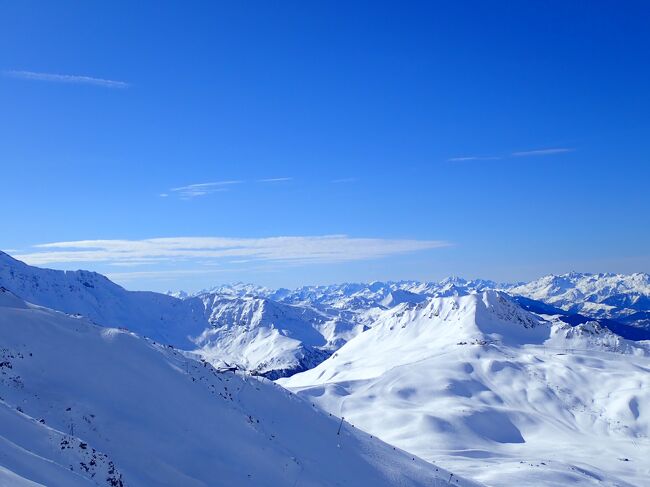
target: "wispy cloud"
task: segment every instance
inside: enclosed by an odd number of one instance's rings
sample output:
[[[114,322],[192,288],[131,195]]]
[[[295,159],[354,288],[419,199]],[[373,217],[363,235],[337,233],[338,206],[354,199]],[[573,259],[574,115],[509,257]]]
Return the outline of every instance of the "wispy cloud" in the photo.
[[[107,273],[105,276],[114,281],[118,281],[122,282],[143,279],[163,280],[173,281],[180,277],[188,277],[204,275],[211,275],[223,272],[222,270],[216,269],[180,269],[176,270],[148,271],[119,272]]]
[[[159,197],[167,197],[171,193],[176,194],[183,199],[189,199],[214,193],[219,192],[227,191],[229,186],[240,184],[244,181],[234,180],[226,180],[228,181],[223,181],[200,183],[183,186],[169,189],[169,193],[161,193]]]
[[[552,155],[565,153],[574,151],[576,149],[570,148],[548,148],[546,149],[531,150],[527,151],[513,152],[511,155],[514,157],[538,156],[545,155]]]
[[[328,235],[324,236],[284,236],[260,238],[194,237],[159,238],[140,240],[91,240],[47,243],[33,246],[34,251],[14,256],[34,266],[55,263],[74,263],[91,262],[117,264],[139,262],[172,263],[192,261],[196,263],[210,259],[215,262],[231,263],[235,260],[284,263],[320,263],[354,261],[380,258],[388,256],[451,246],[449,242],[438,240],[355,238],[344,235]]]
[[[126,82],[93,77],[82,75],[75,75],[46,73],[17,70],[2,71],[5,76],[22,79],[66,83],[83,84],[87,84],[111,88],[126,88],[131,85]]]
[[[448,161],[453,162],[471,161],[484,160],[498,160],[502,158],[498,156],[462,156],[460,157],[456,157],[448,159]]]
[[[291,181],[294,179],[290,177],[276,177],[278,178],[273,178],[263,179],[257,180],[257,182],[264,183],[285,182]]]
[[[352,177],[346,177],[348,178],[343,178],[332,180],[331,183],[337,184],[346,183],[350,183],[357,182],[358,180],[358,178]]]
[[[539,156],[560,154],[574,151],[576,149],[570,148],[548,148],[544,149],[538,149],[534,150],[513,152],[508,155],[502,156],[460,156],[447,159],[448,162],[484,161],[495,160],[501,160],[516,157]]]

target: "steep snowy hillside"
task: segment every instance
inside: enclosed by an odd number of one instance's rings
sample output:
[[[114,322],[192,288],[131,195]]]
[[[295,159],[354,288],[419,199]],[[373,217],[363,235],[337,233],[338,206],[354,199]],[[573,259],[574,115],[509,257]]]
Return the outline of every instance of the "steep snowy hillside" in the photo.
[[[327,314],[307,306],[297,306],[279,303],[263,298],[248,296],[240,297],[219,293],[204,293],[197,296],[204,304],[211,326],[197,340],[202,356],[213,363],[220,361],[236,365],[260,375],[273,379],[309,369],[321,362],[348,340],[363,330],[363,326],[343,319],[340,313]]]
[[[64,487],[89,486],[135,487],[298,486],[444,486],[452,475],[447,471],[400,451],[295,397],[269,381],[218,371],[179,352],[118,329],[99,327],[86,320],[25,303],[4,288],[0,293],[0,485]],[[469,481],[453,476],[459,486],[473,485]]]
[[[494,486],[531,485],[551,486],[580,485],[641,486],[650,479],[650,407],[650,360],[647,343],[626,341],[593,322],[572,327],[562,322],[546,321],[522,309],[504,293],[491,292],[446,298],[433,298],[419,305],[403,304],[385,312],[371,329],[353,339],[316,368],[279,381],[283,385],[379,437],[417,455]]]
[[[570,273],[558,276],[552,275],[546,276],[532,282],[511,288],[507,292],[516,295],[521,295],[556,306],[564,310],[589,316],[607,318],[624,318],[638,311],[650,311],[650,275],[643,273],[638,273],[629,275],[617,274],[592,274]]]
[[[124,327],[164,343],[173,344],[186,349],[195,348],[190,337],[195,337],[202,333],[208,325],[201,302],[194,300],[182,300],[162,294],[150,292],[134,292],[125,290],[102,275],[87,271],[62,271],[32,267],[12,258],[0,251],[0,285],[29,302],[68,313],[84,315],[99,324],[107,326]]]

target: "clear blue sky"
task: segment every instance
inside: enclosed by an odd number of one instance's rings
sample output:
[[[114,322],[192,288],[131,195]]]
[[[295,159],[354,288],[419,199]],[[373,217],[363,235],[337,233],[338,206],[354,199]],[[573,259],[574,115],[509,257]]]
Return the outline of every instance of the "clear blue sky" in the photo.
[[[194,289],[239,280],[277,286],[373,279],[439,279],[449,274],[519,281],[552,272],[650,272],[650,3],[642,1],[454,2],[62,2],[4,1],[0,3],[0,189],[2,200],[1,248],[39,265],[65,269],[86,268],[104,272],[130,289]]]

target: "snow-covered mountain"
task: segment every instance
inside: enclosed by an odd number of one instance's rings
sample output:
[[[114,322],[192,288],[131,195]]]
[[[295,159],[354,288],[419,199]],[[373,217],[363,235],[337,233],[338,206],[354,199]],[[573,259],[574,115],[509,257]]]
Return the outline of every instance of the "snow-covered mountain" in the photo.
[[[390,307],[405,302],[418,303],[423,301],[426,297],[439,296],[462,295],[486,289],[494,289],[509,286],[505,284],[498,284],[492,281],[480,280],[466,280],[456,277],[450,277],[438,282],[395,281],[364,283],[347,283],[323,286],[306,286],[291,290],[282,289],[276,292],[267,292],[266,296],[284,302],[297,304],[308,303],[312,305],[325,306],[337,309],[358,310],[381,307]]]
[[[211,326],[198,337],[197,342],[202,356],[213,363],[221,360],[241,367],[272,379],[312,368],[324,360],[350,338],[363,331],[363,325],[345,319],[340,312],[326,313],[306,305],[300,306],[280,303],[267,298],[219,291],[199,294],[195,297],[203,302]]]
[[[494,288],[513,290],[520,302],[527,299],[527,309],[539,311],[543,303],[555,303],[554,309],[570,324],[579,324],[596,317],[606,327],[629,338],[644,340],[650,333],[650,310],[647,306],[648,276],[574,275],[544,278],[535,284],[513,286],[484,280],[466,280],[454,277],[435,282],[399,281],[393,282],[353,283],[325,286],[306,286],[294,290],[282,289],[274,290],[250,284],[223,285],[192,295],[182,292],[166,295],[157,293],[128,291],[98,274],[86,271],[58,271],[31,267],[0,252],[0,284],[28,301],[72,314],[81,314],[102,325],[122,327],[164,343],[199,352],[214,364],[227,363],[273,378],[289,375],[315,366],[350,339],[372,326],[385,310],[404,304],[420,304],[432,297],[459,296]],[[617,319],[605,321],[597,311],[604,307]],[[575,289],[596,288],[598,292],[570,293]],[[584,302],[579,300],[582,295],[589,297]],[[579,303],[571,306],[571,299]],[[635,307],[621,308],[617,305]]]
[[[560,321],[547,320],[523,309],[505,293],[490,291],[475,294],[430,299],[420,304],[403,303],[382,313],[372,328],[353,339],[316,368],[278,381],[334,414],[341,415],[368,432],[417,455],[494,486],[531,485],[556,486],[572,484],[626,486],[647,484],[650,473],[647,457],[650,452],[650,371],[649,342],[628,342],[592,321],[575,327]]]
[[[241,297],[246,296],[258,296],[267,297],[275,292],[275,291],[265,287],[249,283],[237,282],[238,283],[219,285],[196,293],[196,295],[206,295],[210,294],[215,295],[229,295]]]
[[[226,363],[274,378],[310,368],[318,364],[349,339],[364,329],[362,324],[348,318],[354,315],[341,310],[313,309],[307,305],[295,306],[253,296],[264,293],[264,288],[250,285],[221,286],[212,291],[190,296],[181,292],[174,296],[151,292],[129,292],[100,274],[86,271],[61,271],[32,267],[0,252],[0,285],[27,301],[71,314],[85,316],[100,325],[124,328],[160,342],[198,353],[215,364]]]
[[[182,300],[159,293],[128,291],[98,273],[86,271],[61,271],[34,267],[12,258],[7,254],[0,251],[0,285],[29,302],[68,313],[82,315],[101,325],[127,328],[143,336],[147,336],[163,343],[171,344],[187,349],[195,348],[192,339],[204,331],[208,326],[201,303],[196,300]]]
[[[355,314],[359,322],[369,326],[374,320],[378,310],[392,307],[403,302],[418,303],[429,297],[461,296],[486,290],[501,290],[518,297],[522,305],[525,299],[530,309],[540,309],[542,304],[552,306],[565,317],[567,322],[574,324],[596,319],[603,325],[632,339],[647,339],[650,332],[650,275],[642,273],[628,275],[614,274],[585,274],[572,273],[558,276],[552,275],[527,283],[509,284],[480,279],[468,280],[457,277],[450,277],[438,282],[397,281],[333,285],[327,286],[308,286],[292,290],[283,289],[275,291],[250,285],[238,285],[229,290],[228,286],[221,287],[221,291],[231,293],[248,292],[286,303],[341,310]]]
[[[0,485],[187,485],[215,485],[215,475],[227,485],[295,485],[435,485],[445,466],[491,485],[642,485],[650,472],[643,460],[649,451],[650,342],[631,342],[612,332],[619,330],[638,341],[647,335],[644,325],[650,318],[647,275],[573,274],[546,277],[528,284],[507,285],[490,281],[449,278],[439,282],[405,281],[331,285],[274,290],[249,284],[224,285],[194,295],[129,292],[98,274],[85,271],[66,272],[35,268],[0,254]],[[330,452],[329,433],[338,415],[383,439],[437,464],[433,470],[397,452],[344,422],[344,441],[351,442],[352,455],[339,440]],[[286,394],[265,379],[241,376],[241,370],[271,378],[294,375],[278,381],[308,399],[308,403]],[[332,416],[319,414],[310,404],[322,405]],[[360,472],[342,479],[335,472]]]
[[[196,341],[202,356],[213,363],[222,360],[273,379],[313,368],[348,341],[372,325],[379,313],[403,303],[422,303],[430,294],[463,295],[480,288],[495,284],[488,281],[467,281],[454,278],[435,284],[410,281],[304,287],[294,290],[274,290],[250,284],[237,283],[231,286],[225,285],[185,297],[186,300],[200,299],[205,307],[207,317],[212,327],[205,330]]]
[[[99,327],[88,320],[29,304],[4,288],[0,289],[0,485],[24,487],[46,486],[50,487],[103,486],[122,487],[311,486],[446,486],[451,473],[395,448],[318,409],[267,380],[218,370],[181,352],[116,328]],[[461,486],[477,485],[456,476]]]
[[[524,296],[553,305],[567,311],[601,318],[625,318],[639,311],[650,311],[650,275],[645,273],[637,273],[628,275],[620,274],[598,274],[570,273],[557,276],[552,274],[526,284],[513,287],[508,290],[511,294]]]

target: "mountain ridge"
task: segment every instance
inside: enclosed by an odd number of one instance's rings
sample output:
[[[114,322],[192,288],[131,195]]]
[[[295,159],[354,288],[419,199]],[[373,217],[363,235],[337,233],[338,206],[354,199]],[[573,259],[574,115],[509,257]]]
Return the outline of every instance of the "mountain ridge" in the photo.
[[[365,430],[422,457],[492,486],[528,485],[555,486],[571,484],[623,486],[642,485],[649,472],[645,463],[644,449],[650,448],[650,374],[650,342],[633,342],[621,338],[595,322],[571,326],[551,316],[546,319],[522,309],[512,297],[498,291],[434,299],[422,304],[403,304],[384,312],[371,329],[353,338],[328,359],[312,369],[277,381],[334,414],[346,416]]]

